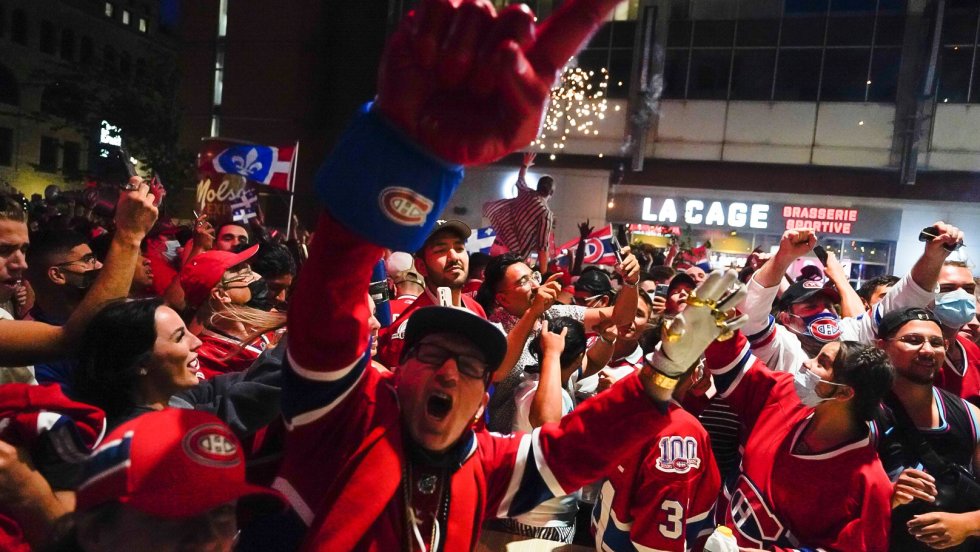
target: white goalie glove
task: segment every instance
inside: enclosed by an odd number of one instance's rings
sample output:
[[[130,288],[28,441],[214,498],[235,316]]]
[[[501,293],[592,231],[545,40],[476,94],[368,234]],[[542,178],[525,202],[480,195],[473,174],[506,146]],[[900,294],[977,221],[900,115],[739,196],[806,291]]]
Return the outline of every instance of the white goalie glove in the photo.
[[[730,338],[733,332],[747,322],[747,315],[730,318],[731,311],[746,295],[745,286],[738,281],[736,272],[716,270],[688,297],[686,308],[668,325],[663,328],[661,342],[657,350],[646,357],[646,361],[654,372],[653,376],[655,385],[669,389],[676,385],[677,379],[698,361],[707,347],[715,340]]]

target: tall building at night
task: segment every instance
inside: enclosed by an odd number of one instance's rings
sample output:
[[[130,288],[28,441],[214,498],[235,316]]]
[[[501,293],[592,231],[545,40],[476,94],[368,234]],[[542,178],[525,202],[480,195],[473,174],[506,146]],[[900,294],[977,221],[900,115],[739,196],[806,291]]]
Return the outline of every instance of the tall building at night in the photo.
[[[79,185],[83,174],[89,171],[100,140],[116,141],[119,137],[116,131],[102,132],[104,120],[115,126],[124,126],[114,119],[123,115],[121,106],[116,112],[105,103],[112,99],[110,91],[164,91],[161,82],[171,81],[176,61],[176,50],[170,27],[161,20],[158,0],[6,0],[0,6],[0,50],[3,54],[0,63],[0,181],[26,194],[41,193],[51,183],[67,189]],[[161,97],[165,109],[168,100]]]

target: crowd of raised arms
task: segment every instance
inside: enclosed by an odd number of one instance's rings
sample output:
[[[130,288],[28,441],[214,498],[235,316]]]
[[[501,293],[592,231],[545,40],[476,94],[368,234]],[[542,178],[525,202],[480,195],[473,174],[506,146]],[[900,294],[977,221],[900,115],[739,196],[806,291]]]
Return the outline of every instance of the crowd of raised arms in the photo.
[[[787,272],[822,237],[810,228],[787,230],[772,253],[754,253],[737,270],[692,264],[675,247],[623,246],[614,267],[555,264],[547,244],[554,220],[548,201],[562,183],[546,176],[534,189],[523,180],[535,156],[525,154],[516,198],[487,204],[500,243],[492,255],[467,253],[470,226],[439,217],[468,168],[526,149],[535,135],[558,71],[617,6],[617,0],[568,0],[544,21],[519,4],[497,11],[484,0],[422,0],[389,39],[379,72],[377,97],[359,109],[312,182],[322,205],[316,223],[285,235],[255,220],[247,225],[198,217],[185,224],[162,215],[160,191],[135,176],[121,189],[116,209],[94,213],[68,200],[0,197],[0,550],[166,551],[215,550],[499,551],[520,540],[545,551],[565,543],[599,551],[698,550],[980,550],[980,337],[972,263],[952,254],[965,240],[955,221],[936,221],[909,273],[876,278],[855,289],[833,253],[792,281]]]

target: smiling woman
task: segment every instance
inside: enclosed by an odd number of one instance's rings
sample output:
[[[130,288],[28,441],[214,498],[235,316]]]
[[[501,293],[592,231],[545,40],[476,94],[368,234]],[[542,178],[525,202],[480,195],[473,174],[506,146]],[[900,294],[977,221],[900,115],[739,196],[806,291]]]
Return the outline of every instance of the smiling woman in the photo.
[[[108,305],[94,317],[86,332],[73,387],[78,400],[103,408],[110,428],[145,412],[164,408],[174,393],[194,387],[198,384],[198,356],[196,351],[201,344],[200,340],[189,332],[176,312],[164,305],[160,299],[120,300]]]

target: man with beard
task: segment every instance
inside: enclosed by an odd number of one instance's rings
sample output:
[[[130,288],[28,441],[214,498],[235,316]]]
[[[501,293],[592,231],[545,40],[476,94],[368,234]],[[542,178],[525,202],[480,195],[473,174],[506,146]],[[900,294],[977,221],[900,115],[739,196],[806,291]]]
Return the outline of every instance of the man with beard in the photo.
[[[442,304],[437,291],[443,287],[448,288],[451,295],[451,306],[468,310],[486,319],[485,311],[476,300],[461,292],[467,280],[469,267],[469,257],[464,244],[471,234],[471,229],[459,220],[437,220],[433,229],[415,256],[415,269],[423,276],[425,283],[425,290],[399,317],[396,323],[383,329],[379,337],[379,347],[377,360],[388,367],[395,367],[399,362],[404,345],[407,322],[416,310],[423,307]]]
[[[749,294],[740,308],[750,317],[744,331],[750,342],[754,354],[773,371],[795,372],[828,342],[842,340],[872,343],[876,336],[877,323],[889,312],[906,307],[926,307],[934,298],[932,292],[943,264],[950,252],[946,248],[962,242],[963,233],[954,226],[939,222],[933,225],[937,236],[925,245],[924,252],[907,275],[892,287],[871,312],[854,318],[841,318],[833,307],[833,296],[825,292],[822,285],[805,281],[791,286],[780,306],[779,320],[769,314],[785,270],[798,258],[808,253],[817,243],[817,238],[811,229],[786,230],[781,239],[778,251],[753,275],[747,287]]]
[[[941,269],[938,280],[939,290],[930,308],[940,323],[944,337],[948,342],[944,364],[937,375],[936,385],[980,407],[980,348],[964,334],[960,330],[976,319],[976,301],[975,296],[976,284],[967,265],[961,261],[947,261]]]
[[[35,294],[35,304],[29,313],[30,319],[55,326],[62,326],[76,309],[95,280],[103,266],[91,249],[84,236],[72,230],[51,229],[32,236],[31,247],[27,255],[28,270],[26,274]],[[35,375],[39,383],[57,383],[65,387],[70,383],[72,370],[78,363],[73,359],[63,359],[57,361],[35,364]]]
[[[888,314],[880,321],[878,346],[886,352],[896,372],[891,394],[884,399],[885,407],[876,423],[879,434],[883,436],[878,447],[885,468],[894,484],[891,542],[894,550],[911,551],[953,547],[957,550],[974,550],[980,531],[980,512],[975,493],[972,500],[967,498],[970,487],[977,489],[975,478],[980,471],[977,442],[980,410],[962,399],[934,385],[937,374],[943,365],[948,345],[938,320],[930,311],[919,308],[908,308]],[[958,476],[952,464],[964,470]]]

